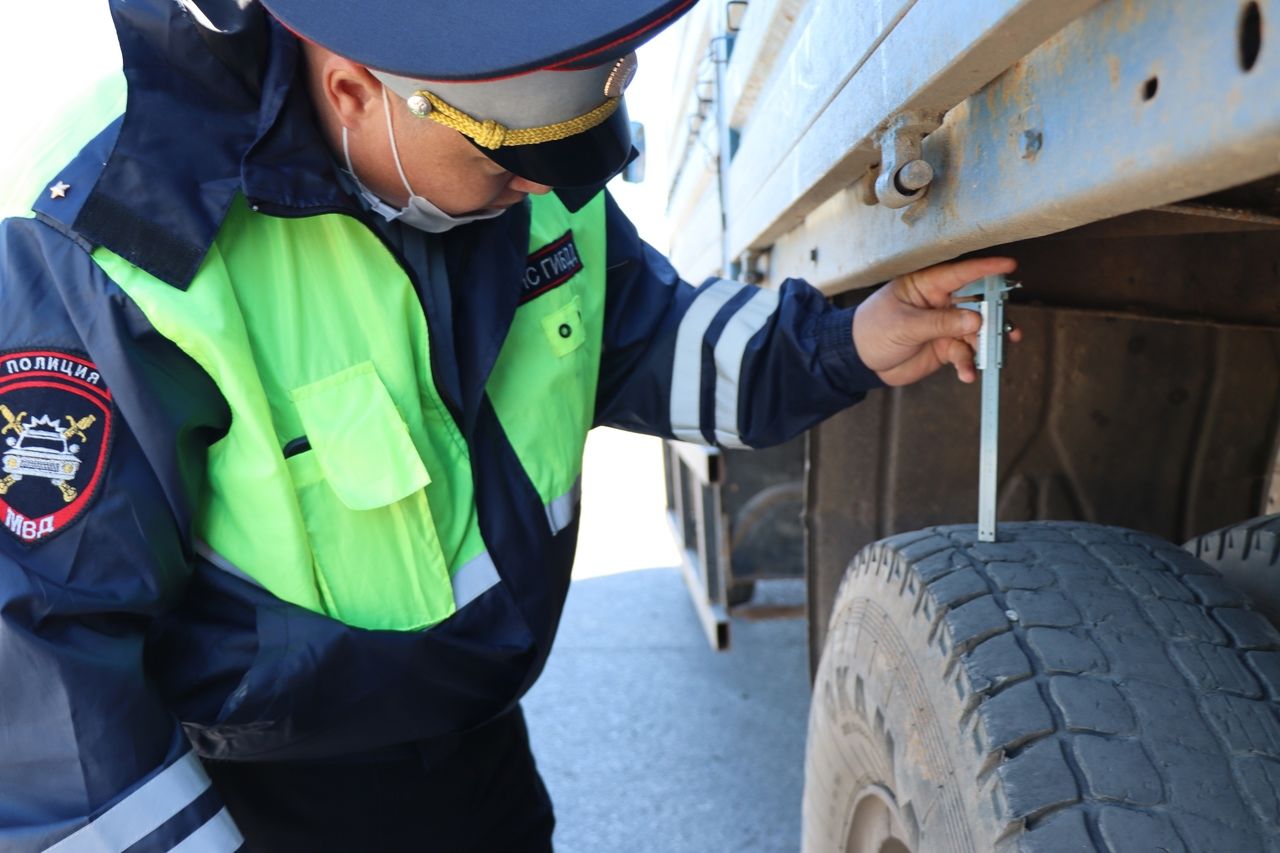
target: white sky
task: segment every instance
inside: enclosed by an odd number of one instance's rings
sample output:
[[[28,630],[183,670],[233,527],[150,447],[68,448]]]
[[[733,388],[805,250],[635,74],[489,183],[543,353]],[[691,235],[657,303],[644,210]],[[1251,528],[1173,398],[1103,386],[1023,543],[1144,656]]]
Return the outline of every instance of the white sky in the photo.
[[[118,67],[119,58],[106,0],[7,0],[0,33],[0,79],[5,79],[6,124],[36,113],[44,105],[77,91],[85,81],[97,80],[103,69]],[[610,188],[646,238],[664,251],[667,247],[667,231],[663,216],[667,187],[666,140],[672,116],[664,102],[672,86],[667,71],[672,67],[675,47],[670,29],[640,50],[638,75],[626,94],[631,120],[645,122],[649,141],[646,179],[641,185],[626,185],[617,180]],[[11,144],[21,129],[0,127],[0,161],[11,154]]]

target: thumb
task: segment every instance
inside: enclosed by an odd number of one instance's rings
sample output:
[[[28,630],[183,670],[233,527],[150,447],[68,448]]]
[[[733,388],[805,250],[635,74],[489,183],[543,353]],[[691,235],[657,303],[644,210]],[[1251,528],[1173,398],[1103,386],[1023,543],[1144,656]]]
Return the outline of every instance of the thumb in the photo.
[[[945,338],[960,338],[977,333],[981,326],[981,319],[975,311],[956,308],[924,309],[913,312],[913,316],[904,322],[902,332],[913,344],[923,344],[936,339]]]

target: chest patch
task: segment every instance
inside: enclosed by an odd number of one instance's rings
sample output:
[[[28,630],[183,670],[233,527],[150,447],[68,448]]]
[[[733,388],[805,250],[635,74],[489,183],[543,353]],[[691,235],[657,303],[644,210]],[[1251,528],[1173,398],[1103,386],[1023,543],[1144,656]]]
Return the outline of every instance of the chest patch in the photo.
[[[113,410],[110,392],[94,364],[78,354],[48,349],[0,353],[0,520],[7,532],[28,545],[49,538],[73,523],[89,507],[102,481],[113,431]]]
[[[519,304],[523,304],[563,284],[583,269],[581,260],[571,230],[560,237],[528,256],[524,276]]]

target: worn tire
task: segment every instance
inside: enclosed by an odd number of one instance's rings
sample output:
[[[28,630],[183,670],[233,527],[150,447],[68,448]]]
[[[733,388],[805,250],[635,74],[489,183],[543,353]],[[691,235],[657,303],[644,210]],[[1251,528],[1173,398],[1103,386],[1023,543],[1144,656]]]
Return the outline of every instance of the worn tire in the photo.
[[[972,526],[937,527],[872,544],[855,557],[841,585],[816,681],[810,717],[805,780],[803,847],[804,853],[949,853],[953,851],[1280,852],[1280,634],[1209,567],[1174,545],[1144,534],[1081,523],[1003,524],[998,544],[977,543]]]
[[[1254,608],[1268,617],[1274,625],[1280,625],[1280,514],[1257,518],[1208,533],[1186,542],[1184,548],[1214,568],[1249,597]]]

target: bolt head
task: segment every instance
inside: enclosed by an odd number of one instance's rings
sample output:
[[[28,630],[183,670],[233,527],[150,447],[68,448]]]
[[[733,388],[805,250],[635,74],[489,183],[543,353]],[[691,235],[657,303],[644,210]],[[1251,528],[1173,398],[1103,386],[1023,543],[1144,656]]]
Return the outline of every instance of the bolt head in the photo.
[[[917,159],[910,161],[902,166],[897,173],[896,179],[898,186],[907,192],[917,192],[930,184],[935,176],[932,166],[926,161]]]

